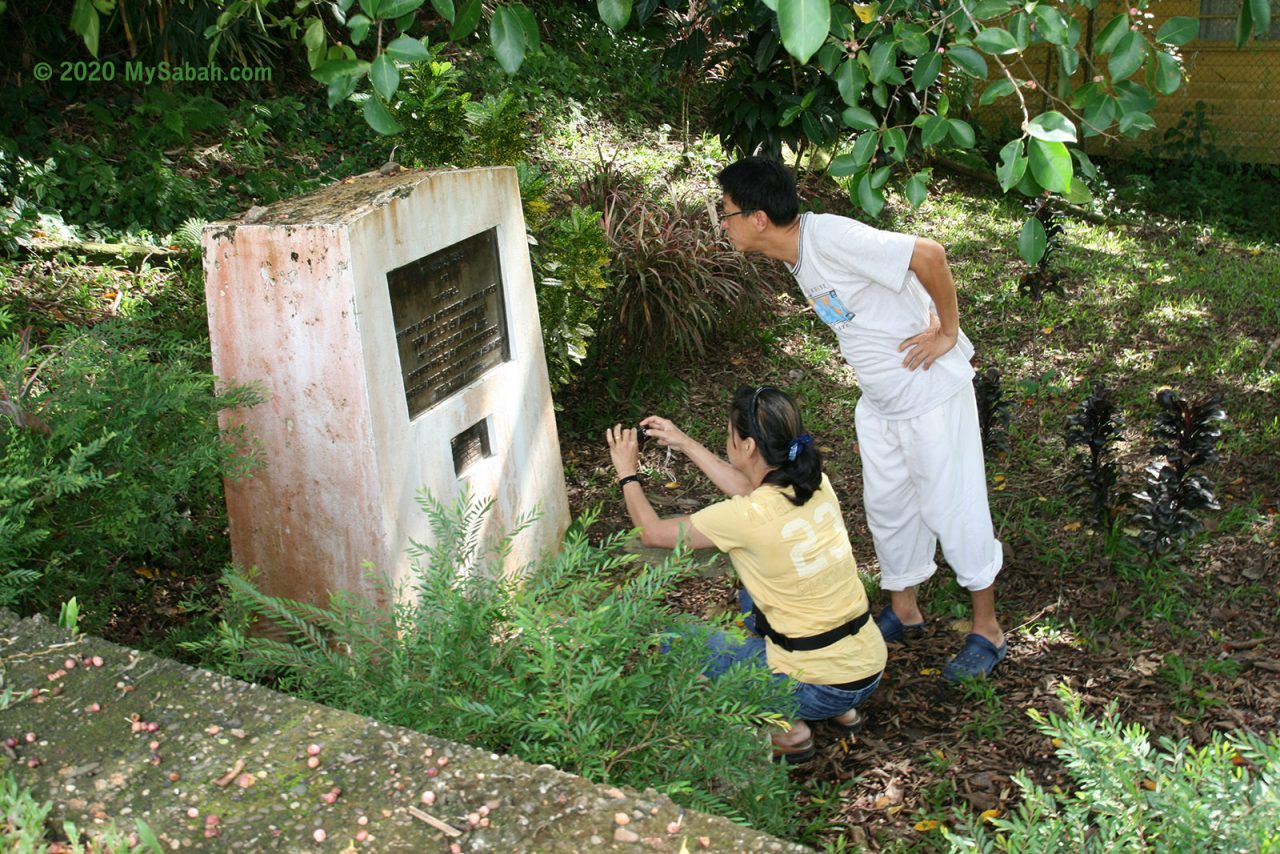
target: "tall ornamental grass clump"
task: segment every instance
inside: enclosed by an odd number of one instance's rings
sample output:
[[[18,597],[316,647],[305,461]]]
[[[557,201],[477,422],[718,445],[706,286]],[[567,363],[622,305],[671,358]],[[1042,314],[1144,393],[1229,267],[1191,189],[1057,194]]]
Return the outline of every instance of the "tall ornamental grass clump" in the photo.
[[[956,830],[943,830],[954,851],[1038,853],[1070,851],[1085,854],[1120,852],[1280,852],[1280,736],[1213,732],[1210,742],[1202,747],[1161,736],[1154,746],[1144,727],[1120,723],[1113,701],[1099,720],[1085,716],[1082,699],[1063,685],[1058,693],[1065,707],[1065,716],[1029,711],[1041,732],[1054,740],[1058,755],[1075,781],[1072,792],[1055,795],[1040,787],[1022,771],[1013,777],[1022,794],[1022,802],[1011,814],[985,822],[968,815],[958,816]]]
[[[414,546],[411,585],[389,610],[358,596],[335,592],[325,608],[267,596],[238,574],[227,575],[232,605],[244,615],[270,623],[278,639],[244,633],[243,628],[224,624],[217,650],[205,649],[239,676],[273,679],[275,686],[306,698],[384,721],[563,768],[598,782],[661,790],[684,804],[780,834],[789,830],[794,807],[785,769],[773,763],[762,727],[779,719],[768,709],[787,709],[785,694],[758,670],[736,669],[713,682],[702,677],[705,628],[664,608],[663,595],[693,570],[686,554],[657,565],[640,566],[619,549],[620,535],[593,546],[585,535],[595,516],[588,514],[571,525],[560,552],[539,562],[520,580],[505,579],[500,570],[511,539],[482,542],[484,519],[492,504],[463,499],[448,507],[424,496],[419,500],[431,523],[435,546]]]

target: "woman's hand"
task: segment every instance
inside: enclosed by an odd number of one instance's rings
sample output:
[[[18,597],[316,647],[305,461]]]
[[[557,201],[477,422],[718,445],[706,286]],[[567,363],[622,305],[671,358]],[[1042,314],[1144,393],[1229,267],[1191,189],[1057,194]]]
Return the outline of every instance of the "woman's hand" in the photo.
[[[636,428],[625,428],[619,424],[607,430],[606,438],[614,468],[619,479],[638,473],[638,462],[639,448]]]
[[[648,416],[640,422],[640,426],[645,429],[646,436],[657,441],[659,445],[686,453],[691,442],[690,438],[673,423],[669,420],[658,416]]]

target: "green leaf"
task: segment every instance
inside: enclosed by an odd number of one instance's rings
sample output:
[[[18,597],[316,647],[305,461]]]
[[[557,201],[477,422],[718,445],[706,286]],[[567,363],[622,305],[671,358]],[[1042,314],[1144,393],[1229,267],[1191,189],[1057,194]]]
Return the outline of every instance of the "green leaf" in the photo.
[[[1093,194],[1081,178],[1073,175],[1069,189],[1065,196],[1068,201],[1074,204],[1083,205],[1088,204],[1093,198]]]
[[[1036,181],[1046,189],[1063,194],[1068,191],[1072,177],[1072,161],[1069,151],[1062,142],[1031,138],[1028,143],[1029,153],[1029,168]]]
[[[865,168],[871,161],[879,144],[879,135],[871,132],[865,132],[857,136],[852,154],[859,170]]]
[[[870,176],[863,176],[858,185],[857,190],[859,203],[872,219],[879,215],[885,204],[882,192],[871,186]]]
[[[1012,4],[1007,0],[981,0],[972,7],[972,13],[974,17],[980,21],[988,19],[1002,16],[1008,13]]]
[[[1038,30],[1044,39],[1048,42],[1055,45],[1065,45],[1068,40],[1068,28],[1066,19],[1058,9],[1046,3],[1038,3],[1035,8],[1034,13],[1039,22]]]
[[[1118,125],[1120,132],[1132,138],[1139,136],[1142,132],[1156,128],[1156,123],[1149,114],[1135,112],[1123,114],[1120,119]]]
[[[919,208],[928,196],[928,173],[922,171],[914,174],[906,183],[904,190],[905,195],[913,208]]]
[[[838,178],[847,177],[856,173],[862,168],[852,153],[848,153],[835,156],[828,165],[827,172],[833,177]]]
[[[1060,65],[1063,73],[1062,78],[1068,81],[1075,72],[1079,66],[1080,56],[1075,49],[1064,45],[1061,45],[1056,48],[1059,58]]]
[[[1007,192],[1019,183],[1027,169],[1028,162],[1023,152],[1023,143],[1021,139],[1015,139],[1006,144],[1000,151],[1000,162],[996,171],[1002,191]]]
[[[482,9],[481,0],[464,0],[463,4],[458,11],[450,29],[449,37],[450,41],[458,42],[470,35],[475,29],[481,19]]]
[[[526,50],[536,50],[540,44],[540,35],[538,23],[532,12],[525,5],[517,3],[509,6],[524,31]]]
[[[305,31],[304,36],[304,44],[308,50],[320,50],[325,46],[326,40],[326,35],[322,20],[318,18],[312,18]]]
[[[870,184],[872,188],[878,190],[882,188],[888,180],[892,172],[892,166],[884,166],[870,174]]]
[[[1139,84],[1133,81],[1122,81],[1115,84],[1115,91],[1121,107],[1121,112],[1150,112],[1155,108],[1156,99],[1149,91]]]
[[[420,39],[416,39],[410,36],[402,34],[388,44],[385,49],[385,53],[395,59],[410,62],[424,61],[430,57],[430,52]]]
[[[403,128],[394,119],[381,100],[375,96],[371,96],[364,102],[363,113],[364,117],[369,126],[378,133],[384,135],[390,135],[401,132]]]
[[[1077,133],[1074,124],[1064,115],[1055,111],[1051,111],[1035,116],[1028,124],[1027,131],[1030,136],[1047,141],[1068,142],[1077,142]]]
[[[959,119],[948,119],[950,136],[955,143],[962,148],[968,149],[974,147],[976,140],[975,132],[969,124]]]
[[[432,5],[436,12],[444,19],[451,24],[454,22],[456,12],[453,0],[432,0]]]
[[[1097,168],[1085,152],[1078,149],[1072,149],[1072,155],[1077,165],[1078,173],[1088,179],[1096,179],[1099,175]]]
[[[1146,43],[1141,34],[1135,31],[1129,31],[1123,36],[1108,61],[1108,70],[1113,81],[1118,81],[1126,79],[1139,69],[1144,62]]]
[[[882,146],[883,150],[895,161],[902,162],[905,158],[907,151],[907,142],[905,133],[902,128],[894,127],[884,132]]]
[[[326,61],[312,71],[312,77],[322,83],[330,84],[339,78],[346,77],[357,79],[367,73],[370,67],[369,63],[357,60],[340,59]]]
[[[76,0],[72,13],[70,25],[74,32],[81,36],[92,56],[97,57],[99,48],[100,28],[99,13],[90,0]]]
[[[912,71],[912,83],[917,91],[922,91],[930,86],[936,81],[942,66],[942,55],[933,50],[921,55],[917,61]]]
[[[903,53],[913,57],[919,57],[930,50],[930,43],[928,37],[923,29],[917,25],[903,26],[897,33]]]
[[[631,16],[632,6],[632,0],[597,0],[597,7],[600,17],[613,32],[621,31],[626,25]]]
[[[381,53],[373,62],[369,71],[370,80],[375,91],[385,100],[389,101],[395,93],[399,82],[399,73],[390,57],[385,53]]]
[[[1117,109],[1117,100],[1112,96],[1105,94],[1085,107],[1083,118],[1084,123],[1083,132],[1083,137],[1095,136],[1105,131],[1114,120]]]
[[[856,106],[867,81],[861,66],[855,59],[846,59],[836,70],[835,79],[837,87],[843,101],[851,106]]]
[[[1199,22],[1197,18],[1182,16],[1169,18],[1157,33],[1156,40],[1161,43],[1178,46],[1185,44],[1197,38],[1199,30]]]
[[[1167,53],[1159,52],[1156,56],[1157,61],[1154,72],[1154,84],[1157,91],[1165,95],[1171,95],[1179,89],[1182,83],[1182,70],[1176,58]]]
[[[336,76],[328,85],[327,98],[328,105],[330,109],[348,99],[354,92],[356,88],[358,77],[351,75]]]
[[[1013,36],[1005,29],[992,27],[985,29],[978,33],[974,40],[975,44],[984,51],[993,55],[1000,55],[1018,52],[1018,46]]]
[[[891,37],[883,37],[875,44],[871,52],[869,74],[870,80],[875,83],[881,83],[889,74],[891,69],[896,68],[896,45]]]
[[[1031,23],[1030,16],[1024,12],[1020,12],[1011,19],[1009,26],[1010,33],[1014,38],[1019,51],[1025,51],[1029,46],[1031,42]]]
[[[947,136],[949,128],[948,120],[939,116],[929,116],[925,120],[920,142],[926,147],[933,147]]]
[[[367,36],[372,23],[368,17],[362,14],[357,14],[348,18],[347,25],[351,32],[351,42],[356,45],[361,44]]]
[[[857,130],[873,130],[879,127],[879,123],[870,112],[864,109],[856,107],[849,107],[843,111],[841,115],[842,119],[846,125]]]
[[[1242,48],[1247,41],[1253,27],[1253,23],[1251,3],[1243,2],[1236,22],[1235,41],[1237,48]]]
[[[826,140],[826,135],[818,118],[813,113],[805,111],[801,116],[801,126],[807,139],[812,143],[816,145],[822,145]]]
[[[500,6],[495,10],[490,27],[490,39],[495,57],[507,75],[515,75],[524,59],[526,35],[522,24],[515,13],[508,6]]]
[[[995,101],[1000,98],[1013,93],[1016,88],[1012,82],[1006,78],[1002,78],[993,82],[985,88],[979,99],[979,106],[985,106]]]
[[[1248,0],[1252,18],[1254,35],[1259,38],[1265,37],[1270,29],[1271,19],[1270,0]]]
[[[1015,186],[1016,191],[1029,198],[1034,198],[1042,195],[1046,190],[1037,182],[1029,168]]]
[[[379,8],[380,4],[379,0],[359,0],[361,9],[372,19],[379,18]]]
[[[1096,53],[1101,55],[1110,54],[1116,47],[1124,36],[1130,32],[1128,15],[1123,13],[1111,20],[1103,29],[1097,39],[1095,47]]]
[[[988,74],[987,63],[980,53],[969,47],[963,46],[949,48],[947,55],[959,69],[970,76],[980,79],[985,79]]]
[[[779,3],[777,15],[783,43],[789,53],[801,64],[806,63],[826,39],[830,24],[830,0],[788,0],[784,3]]]
[[[834,77],[837,69],[845,55],[843,44],[833,41],[827,41],[820,49],[817,54],[817,61],[824,74]],[[761,67],[757,60],[757,68]]]
[[[1034,266],[1043,258],[1047,245],[1047,235],[1043,225],[1037,217],[1031,217],[1025,222],[1020,234],[1018,244],[1020,256],[1029,264]]]
[[[385,19],[395,19],[416,11],[422,6],[425,0],[381,0],[378,7],[378,17]]]

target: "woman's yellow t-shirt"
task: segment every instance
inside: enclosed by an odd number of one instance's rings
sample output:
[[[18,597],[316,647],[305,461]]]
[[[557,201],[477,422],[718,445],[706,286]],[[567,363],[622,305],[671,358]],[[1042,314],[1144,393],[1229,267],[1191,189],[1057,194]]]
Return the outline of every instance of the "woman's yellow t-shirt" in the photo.
[[[826,474],[819,488],[803,506],[795,506],[788,498],[793,489],[764,484],[747,496],[737,496],[705,508],[689,517],[692,525],[728,556],[740,578],[774,630],[789,637],[809,637],[840,626],[869,609],[868,599],[858,574],[839,504]],[[869,619],[859,632],[818,650],[789,652],[766,640],[767,661],[773,670],[810,684],[844,684],[879,673],[885,667],[886,647],[874,620]]]

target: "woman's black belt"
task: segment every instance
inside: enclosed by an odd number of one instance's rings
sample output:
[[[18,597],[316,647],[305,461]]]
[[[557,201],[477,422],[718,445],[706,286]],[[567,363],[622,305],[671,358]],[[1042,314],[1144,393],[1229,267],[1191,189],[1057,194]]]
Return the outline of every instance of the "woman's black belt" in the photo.
[[[753,614],[756,632],[772,641],[780,648],[789,652],[817,650],[835,643],[845,637],[857,634],[867,622],[869,618],[869,610],[840,626],[816,635],[794,638],[782,634],[773,629],[762,611],[753,604]]]

